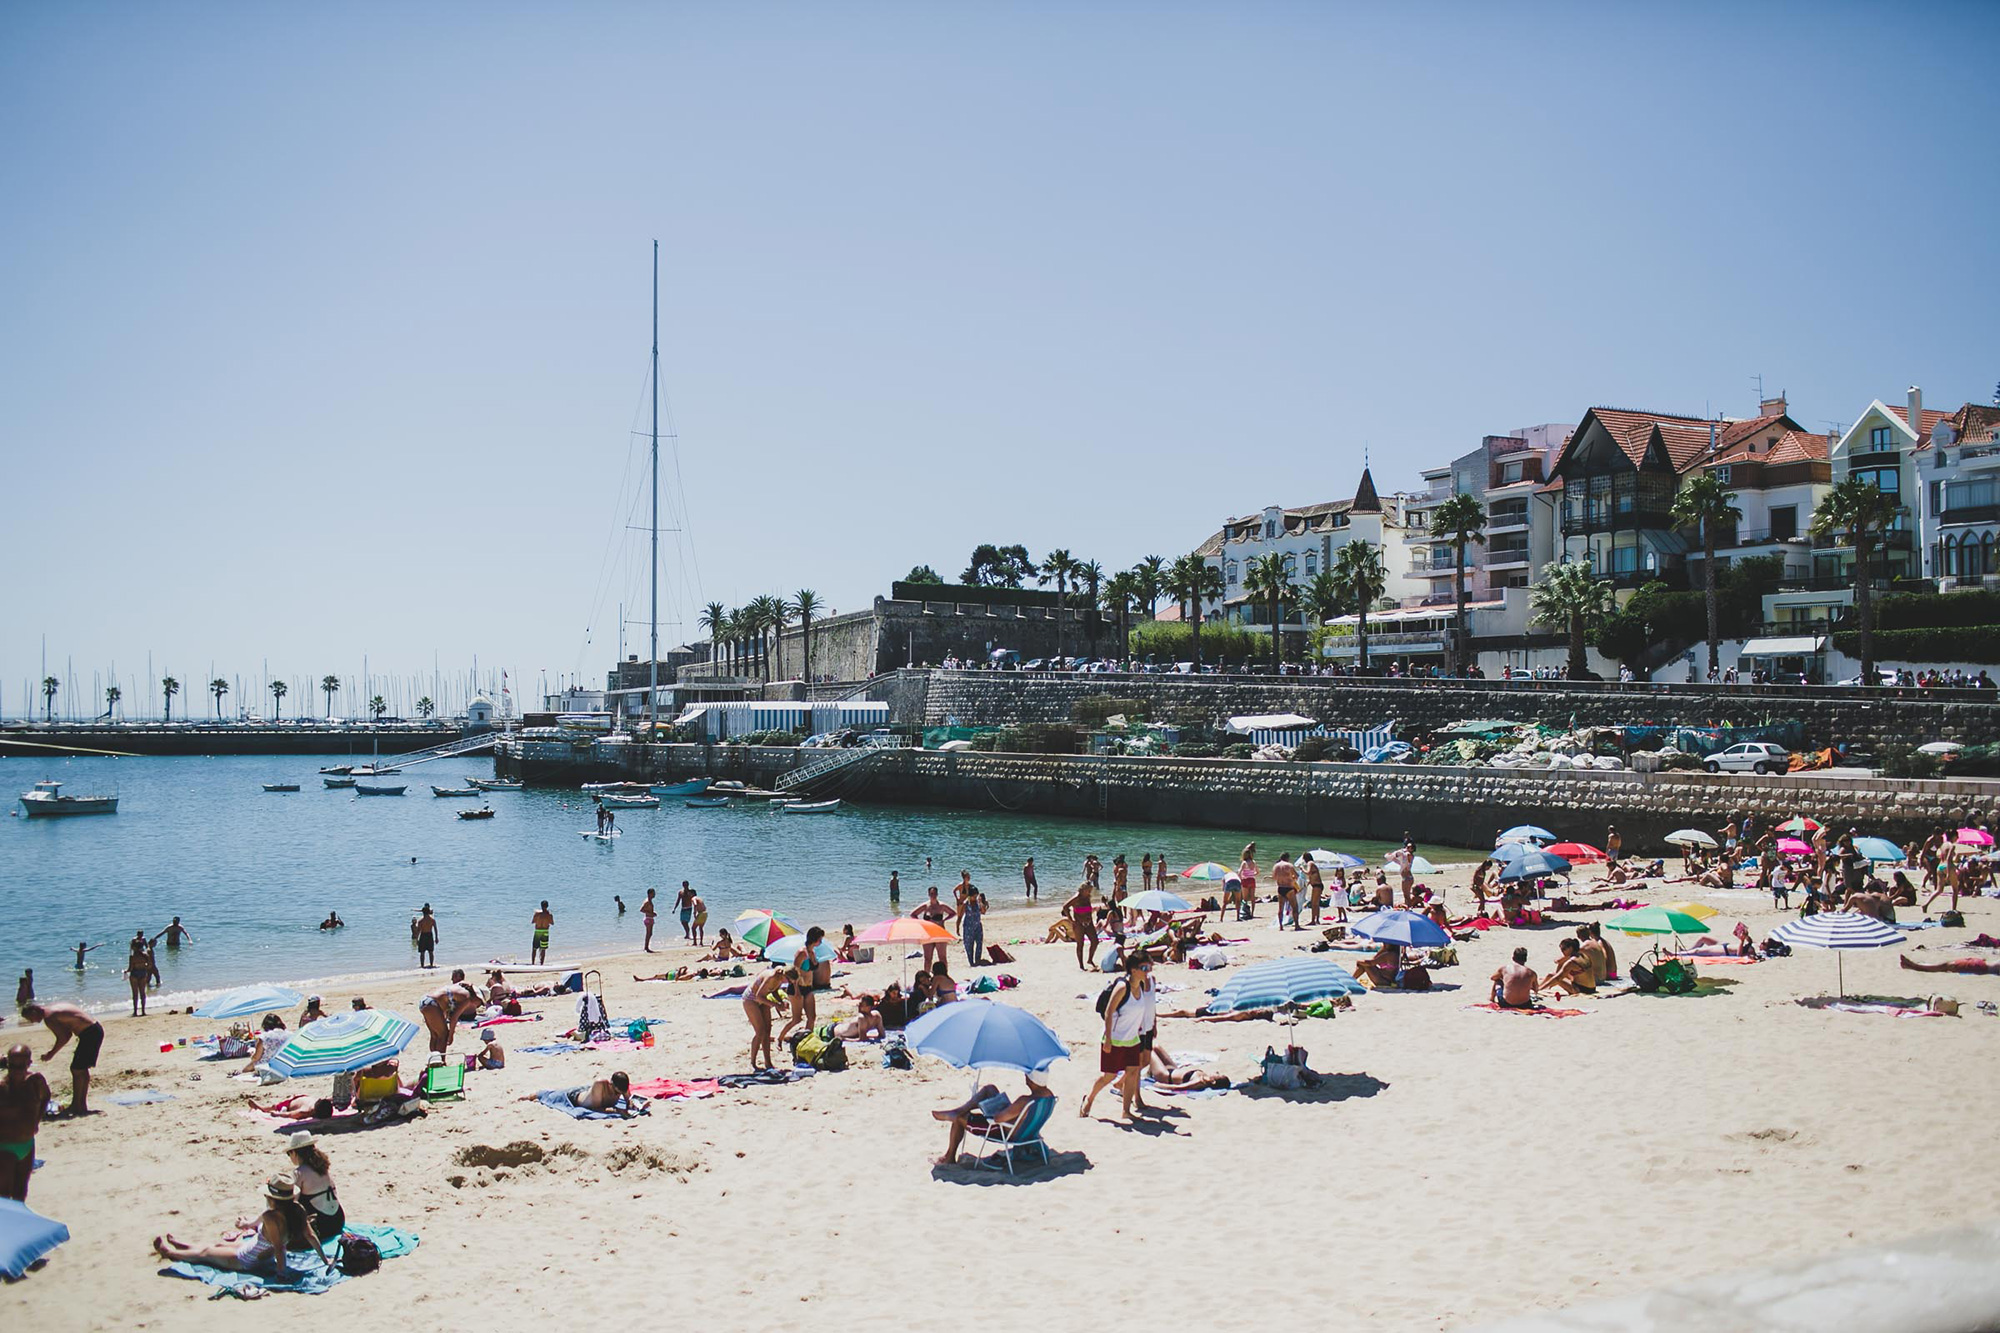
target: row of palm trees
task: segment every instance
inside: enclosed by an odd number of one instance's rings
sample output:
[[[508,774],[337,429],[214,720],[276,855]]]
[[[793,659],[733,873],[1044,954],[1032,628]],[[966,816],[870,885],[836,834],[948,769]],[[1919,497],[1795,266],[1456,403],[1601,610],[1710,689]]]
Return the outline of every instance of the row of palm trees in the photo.
[[[182,690],[182,683],[170,675],[162,678],[161,687],[164,700],[163,720],[170,722],[173,701]],[[60,678],[50,675],[40,682],[45,702],[45,721],[52,721],[53,703],[61,688]],[[223,699],[233,688],[226,678],[218,677],[208,682],[207,691],[213,696],[215,717],[220,718]],[[268,683],[274,704],[273,719],[281,718],[282,702],[289,692],[289,685],[281,679]],[[327,697],[327,716],[330,717],[333,697],[341,687],[341,681],[336,675],[323,676],[320,687]],[[106,716],[110,715],[122,698],[122,690],[117,684],[105,687]],[[389,709],[383,695],[377,694],[370,699],[367,706],[374,719],[379,720]],[[415,706],[420,716],[429,719],[437,710],[434,702],[427,696],[418,700]]]
[[[782,678],[784,665],[783,635],[795,623],[802,631],[802,678],[813,680],[813,624],[825,608],[813,589],[802,589],[789,599],[778,595],[763,595],[732,611],[721,602],[711,602],[702,610],[698,623],[710,636],[713,664],[729,666],[733,675],[759,674],[764,681],[775,678]]]

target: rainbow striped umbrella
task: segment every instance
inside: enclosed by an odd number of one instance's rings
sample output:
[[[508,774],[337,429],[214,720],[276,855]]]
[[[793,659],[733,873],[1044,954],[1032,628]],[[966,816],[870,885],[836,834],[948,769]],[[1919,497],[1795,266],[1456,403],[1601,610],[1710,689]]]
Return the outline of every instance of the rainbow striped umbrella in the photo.
[[[741,939],[761,951],[786,936],[803,933],[797,923],[769,909],[754,909],[740,914],[736,919]]]
[[[266,1063],[274,1072],[287,1077],[309,1077],[350,1072],[368,1067],[401,1052],[418,1035],[419,1025],[391,1011],[363,1010],[336,1014],[305,1025]]]
[[[1189,867],[1180,874],[1183,879],[1204,881],[1221,881],[1237,873],[1219,863],[1205,862]]]

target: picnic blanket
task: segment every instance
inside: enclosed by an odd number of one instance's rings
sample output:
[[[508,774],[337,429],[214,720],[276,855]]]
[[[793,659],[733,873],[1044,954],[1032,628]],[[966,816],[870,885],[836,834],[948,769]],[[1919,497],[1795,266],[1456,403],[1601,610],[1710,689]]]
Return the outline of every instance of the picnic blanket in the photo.
[[[286,1281],[248,1273],[224,1271],[202,1265],[179,1262],[170,1263],[159,1271],[166,1275],[197,1280],[221,1289],[216,1296],[228,1293],[247,1298],[269,1292],[294,1292],[302,1294],[321,1294],[349,1278],[337,1268],[326,1268],[315,1250],[288,1253],[287,1266],[291,1270]],[[421,1242],[417,1234],[389,1226],[351,1224],[343,1234],[362,1236],[373,1241],[384,1261],[410,1254]]]
[[[547,1090],[535,1094],[535,1100],[541,1104],[557,1110],[577,1120],[618,1120],[624,1118],[613,1112],[594,1110],[576,1105],[572,1098],[586,1089],[588,1085],[579,1085],[568,1089]],[[648,1104],[643,1097],[633,1096],[628,1103],[634,1115],[649,1115]]]
[[[1505,1013],[1554,1018],[1562,1018],[1585,1015],[1591,1011],[1577,1009],[1553,1008],[1540,1007],[1529,1009],[1522,1009],[1488,1002],[1463,1006],[1469,1009],[1487,1010]]]
[[[630,1084],[631,1093],[651,1099],[699,1099],[709,1097],[721,1088],[714,1080],[683,1081],[670,1078],[656,1078]]]

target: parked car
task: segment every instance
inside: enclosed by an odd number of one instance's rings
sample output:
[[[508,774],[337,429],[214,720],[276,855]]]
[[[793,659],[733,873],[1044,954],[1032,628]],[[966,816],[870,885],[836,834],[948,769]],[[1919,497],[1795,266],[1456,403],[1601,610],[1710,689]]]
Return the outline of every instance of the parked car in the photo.
[[[1704,768],[1711,773],[1726,771],[1748,771],[1762,774],[1788,772],[1790,756],[1789,752],[1776,744],[1760,742],[1743,742],[1711,755],[1704,762]]]

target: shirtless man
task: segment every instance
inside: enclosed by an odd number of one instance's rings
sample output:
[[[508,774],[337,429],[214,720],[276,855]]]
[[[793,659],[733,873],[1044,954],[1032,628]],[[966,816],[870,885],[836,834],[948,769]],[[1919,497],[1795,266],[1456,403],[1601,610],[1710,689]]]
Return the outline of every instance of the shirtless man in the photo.
[[[657,889],[649,888],[641,908],[644,932],[644,952],[652,952],[651,943],[657,915],[656,897]]]
[[[1622,837],[1614,825],[1607,827],[1605,846],[1608,864],[1616,864],[1622,857]]]
[[[549,932],[555,922],[547,900],[542,900],[539,909],[532,917],[531,964],[546,964],[549,942]]]
[[[1505,1008],[1529,1009],[1534,1007],[1534,994],[1538,987],[1536,973],[1527,966],[1528,950],[1524,947],[1517,947],[1512,954],[1512,961],[1501,966],[1491,977],[1493,985],[1493,1003]]]
[[[1299,883],[1297,869],[1287,853],[1281,851],[1272,867],[1272,876],[1278,904],[1276,911],[1276,927],[1282,930],[1288,918],[1294,930],[1305,929],[1300,920],[1298,891]]]
[[[683,930],[685,942],[693,942],[692,926],[693,904],[696,896],[688,881],[684,880],[675,898],[674,906]]]
[[[85,959],[88,952],[103,947],[103,944],[90,944],[86,942],[79,942],[75,950],[76,956],[74,966],[75,971],[82,972],[86,965]]]
[[[1602,983],[1608,974],[1605,947],[1601,940],[1592,937],[1590,924],[1579,924],[1575,931],[1577,942],[1590,970],[1593,987]]]
[[[438,924],[429,903],[425,903],[413,927],[415,944],[419,954],[420,968],[436,967],[434,950],[439,936]]]
[[[1030,901],[1038,901],[1038,883],[1035,872],[1034,859],[1031,855],[1024,864],[1023,869],[1024,889],[1025,897]]]
[[[835,1025],[835,1035],[844,1040],[870,1040],[882,1038],[885,1034],[885,1027],[882,1015],[873,998],[865,994],[857,997],[858,1014]]]
[[[34,1157],[34,1141],[51,1095],[45,1076],[30,1069],[32,1050],[25,1044],[16,1044],[7,1051],[4,1078],[0,1078],[0,1197],[25,1203]]]
[[[2000,964],[1977,958],[1968,958],[1936,964],[1925,964],[1913,962],[1906,956],[1900,956],[1899,961],[1903,969],[1924,972],[1939,972],[1975,975],[2000,975]],[[0,1142],[0,1150],[4,1150],[6,1145]]]
[[[442,1054],[448,1051],[455,1036],[456,1027],[461,1020],[477,1013],[480,1001],[475,988],[461,980],[422,997],[419,1002],[419,1012],[429,1032],[429,1049],[435,1053]]]
[[[156,943],[164,937],[167,947],[171,950],[178,949],[184,941],[192,942],[193,938],[191,932],[181,924],[180,916],[176,915],[171,918],[170,925],[150,938]]]
[[[52,1002],[46,1004],[31,1004],[20,1009],[21,1017],[28,1022],[42,1022],[57,1039],[40,1060],[47,1065],[73,1037],[76,1044],[71,1063],[73,1091],[71,1104],[60,1113],[64,1116],[90,1115],[87,1098],[92,1069],[96,1063],[105,1035],[102,1025],[75,1004]]]
[[[1576,939],[1564,939],[1561,943],[1561,959],[1556,969],[1534,988],[1538,991],[1551,991],[1558,995],[1594,994],[1595,988],[1590,962],[1584,957]]]

